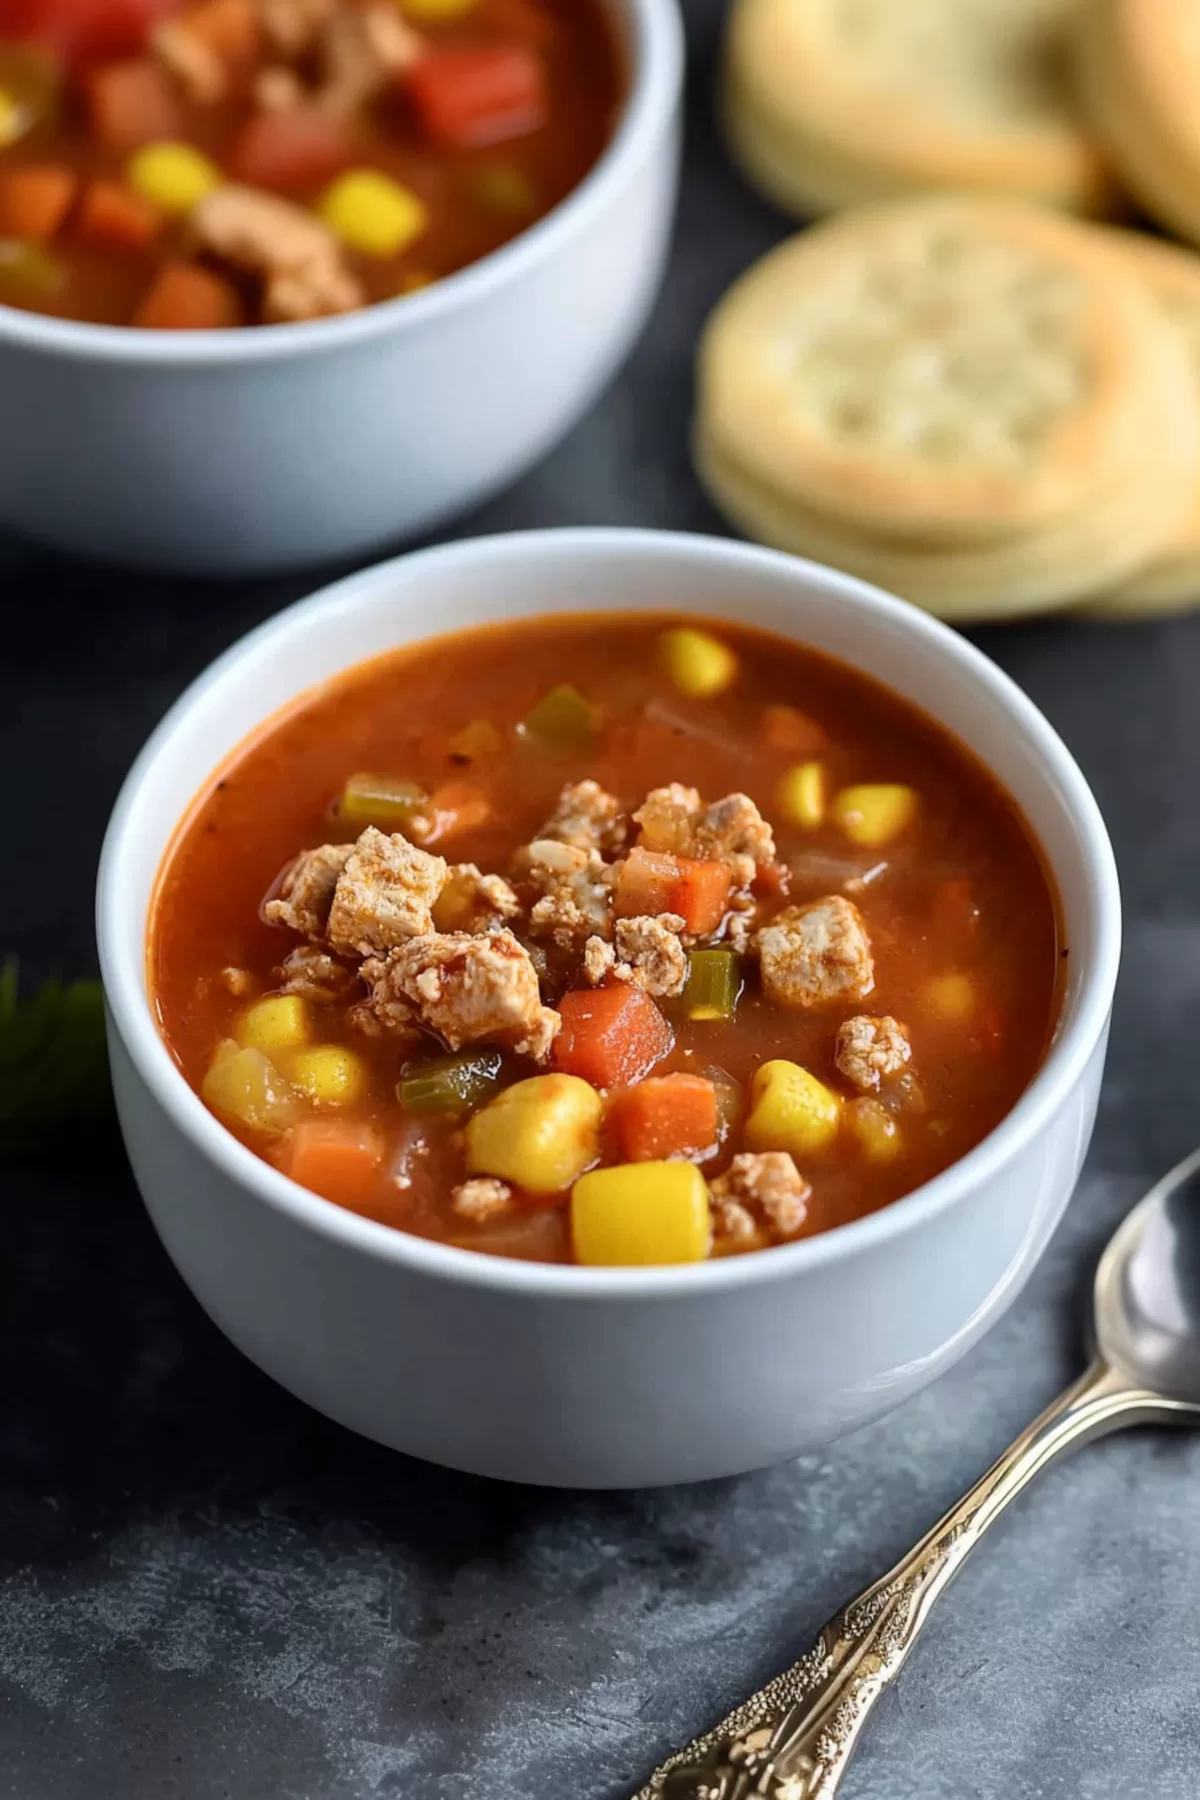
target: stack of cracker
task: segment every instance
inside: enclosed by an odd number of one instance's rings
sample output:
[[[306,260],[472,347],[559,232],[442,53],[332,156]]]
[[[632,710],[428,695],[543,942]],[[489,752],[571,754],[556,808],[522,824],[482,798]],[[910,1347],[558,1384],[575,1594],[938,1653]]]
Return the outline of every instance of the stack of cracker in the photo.
[[[725,63],[725,112],[734,153],[756,183],[791,211],[839,214],[756,264],[719,304],[702,338],[694,448],[698,471],[716,502],[750,536],[854,572],[955,621],[1010,617],[1073,605],[1116,618],[1200,604],[1200,257],[1159,239],[1066,216],[1112,212],[1118,189],[1111,168],[1153,216],[1200,244],[1200,0],[734,0]]]

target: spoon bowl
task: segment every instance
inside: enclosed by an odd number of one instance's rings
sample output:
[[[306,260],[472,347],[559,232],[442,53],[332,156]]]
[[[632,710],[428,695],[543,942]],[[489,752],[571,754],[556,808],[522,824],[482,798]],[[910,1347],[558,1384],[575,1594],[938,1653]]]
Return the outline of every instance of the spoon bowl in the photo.
[[[1119,1226],[1100,1260],[1094,1288],[1094,1339],[1099,1354],[1113,1370],[1146,1389],[1200,1410],[1200,1149],[1163,1177]]]

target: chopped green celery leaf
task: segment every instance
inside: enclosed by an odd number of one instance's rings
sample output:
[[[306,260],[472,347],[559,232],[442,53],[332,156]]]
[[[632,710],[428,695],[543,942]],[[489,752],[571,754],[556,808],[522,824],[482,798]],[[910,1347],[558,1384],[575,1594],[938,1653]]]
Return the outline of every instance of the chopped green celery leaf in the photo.
[[[691,951],[688,958],[688,974],[683,993],[683,1005],[688,1017],[694,1020],[707,1021],[733,1018],[743,987],[740,959],[732,949],[714,948]]]
[[[102,989],[98,980],[48,981],[27,996],[20,995],[17,960],[9,959],[0,970],[0,1155],[27,1157],[48,1151],[57,1155],[92,1152],[101,1140],[115,1142],[115,1118],[108,1072]]]
[[[406,1111],[414,1113],[444,1113],[465,1114],[475,1111],[491,1096],[501,1077],[503,1060],[501,1052],[493,1049],[464,1052],[427,1062],[405,1064],[397,1089],[397,1096]]]
[[[544,748],[568,753],[585,749],[594,741],[597,729],[597,709],[571,684],[560,684],[550,689],[527,714],[520,727],[522,734]]]
[[[470,189],[473,199],[486,210],[509,217],[529,217],[537,211],[539,203],[536,188],[528,175],[511,163],[496,163],[476,169],[471,176]]]
[[[426,791],[415,782],[386,774],[359,772],[348,778],[338,804],[338,815],[354,824],[382,826],[403,826],[428,798]]]

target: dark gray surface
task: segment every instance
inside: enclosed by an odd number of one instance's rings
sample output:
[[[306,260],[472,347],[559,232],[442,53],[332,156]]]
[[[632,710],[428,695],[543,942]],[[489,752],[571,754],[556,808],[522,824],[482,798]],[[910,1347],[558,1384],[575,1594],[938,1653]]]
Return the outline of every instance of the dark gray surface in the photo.
[[[563,1496],[494,1486],[429,1470],[352,1438],[287,1398],[223,1342],[171,1272],[124,1171],[0,1173],[3,1393],[0,1415],[0,1795],[13,1800],[345,1800],[615,1800],[671,1748],[807,1645],[825,1616],[916,1538],[1078,1365],[1089,1271],[1109,1229],[1144,1185],[1200,1138],[1195,1023],[1200,995],[1200,620],[1119,630],[1066,623],[979,634],[984,647],[1042,704],[1080,759],[1111,823],[1125,884],[1129,933],[1107,1087],[1088,1174],[1044,1263],[1008,1319],[957,1370],[883,1424],[792,1466],[733,1482],[649,1495]],[[845,1800],[1193,1800],[1200,1791],[1200,1441],[1143,1434],[1093,1448],[1030,1495],[963,1577],[868,1735]],[[242,589],[124,578],[1,548],[0,760],[6,791],[0,940],[43,968],[91,964],[91,876],[105,816],[129,759],[170,700],[215,652],[311,580]],[[725,170],[705,116],[713,17],[697,6],[689,170],[671,279],[651,329],[619,384],[548,463],[462,529],[593,521],[719,529],[689,476],[684,445],[691,344],[705,311],[734,273],[784,229]]]

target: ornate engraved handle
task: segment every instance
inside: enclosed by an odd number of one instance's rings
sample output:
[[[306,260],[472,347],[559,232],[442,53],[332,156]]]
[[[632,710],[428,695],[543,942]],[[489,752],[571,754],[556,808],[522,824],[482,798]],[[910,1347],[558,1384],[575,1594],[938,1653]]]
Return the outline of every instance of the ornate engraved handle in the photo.
[[[933,1605],[990,1525],[1031,1480],[1062,1453],[1127,1424],[1170,1418],[1185,1410],[1156,1394],[1133,1386],[1099,1361],[1040,1415],[988,1472],[897,1566],[831,1619],[808,1654],[731,1713],[721,1724],[664,1762],[634,1800],[833,1800],[874,1702],[899,1673]]]

